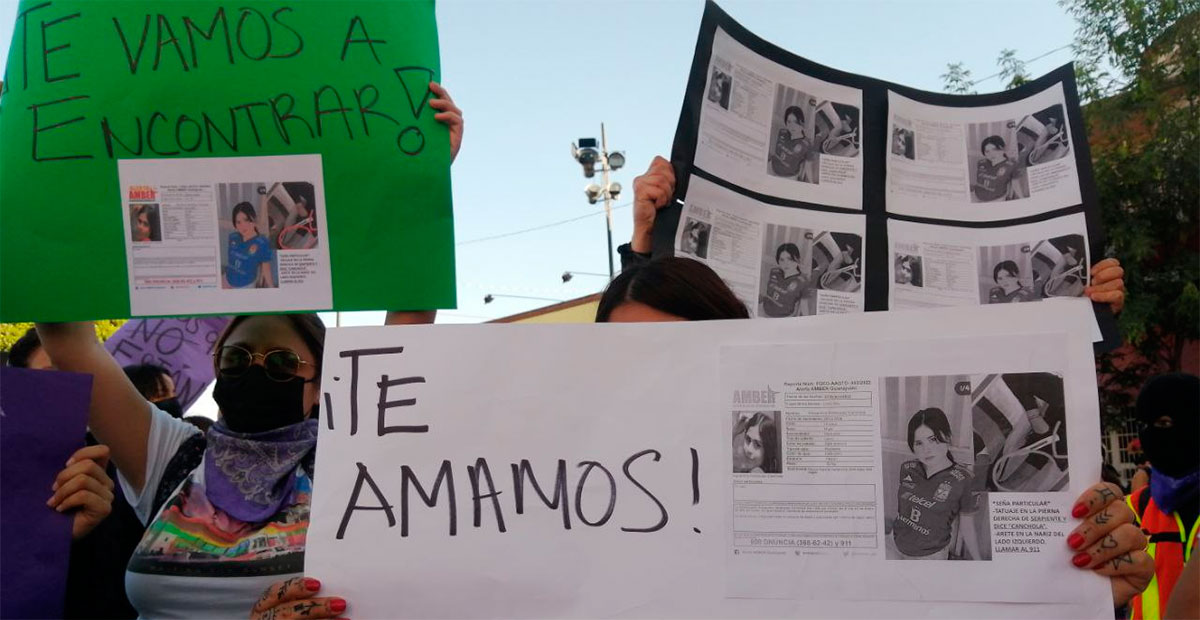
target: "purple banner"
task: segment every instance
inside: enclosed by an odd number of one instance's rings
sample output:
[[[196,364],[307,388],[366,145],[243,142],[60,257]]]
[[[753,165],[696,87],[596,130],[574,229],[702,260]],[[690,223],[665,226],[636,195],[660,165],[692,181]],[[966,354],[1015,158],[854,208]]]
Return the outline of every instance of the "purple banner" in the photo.
[[[84,444],[92,380],[91,375],[45,370],[31,370],[3,367],[0,371],[0,487],[4,495],[0,507],[0,618],[62,618],[71,542],[72,517],[47,507],[46,502],[53,494],[51,486],[69,457]]]
[[[134,319],[127,322],[105,342],[105,347],[122,366],[146,363],[160,364],[169,371],[175,383],[177,397],[185,413],[214,378],[211,354],[213,345],[229,321],[228,316],[179,319]]]

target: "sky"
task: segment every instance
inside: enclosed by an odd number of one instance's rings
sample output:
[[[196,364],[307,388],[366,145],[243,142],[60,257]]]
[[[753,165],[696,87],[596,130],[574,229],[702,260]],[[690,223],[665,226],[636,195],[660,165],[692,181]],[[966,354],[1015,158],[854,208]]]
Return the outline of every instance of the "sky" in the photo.
[[[452,168],[458,308],[439,311],[438,322],[457,323],[486,321],[597,292],[607,283],[607,276],[579,275],[565,285],[560,278],[564,271],[607,274],[607,242],[602,205],[588,205],[583,189],[588,182],[570,154],[569,144],[581,137],[597,137],[604,122],[610,150],[624,152],[628,163],[612,177],[625,188],[613,214],[613,247],[630,239],[632,182],[657,154],[669,156],[704,4],[701,0],[443,0],[437,4],[442,81],[465,114],[465,142]],[[786,0],[722,0],[721,6],[751,32],[796,54],[832,67],[928,90],[940,91],[948,62],[963,62],[976,79],[994,74],[1001,49],[1012,48],[1022,60],[1041,56],[1027,67],[1036,76],[1069,61],[1076,23],[1055,1],[1043,0],[974,1],[970,0],[844,0],[837,2]],[[323,314],[328,325],[381,325],[383,312]],[[7,49],[12,37],[18,1],[0,0],[0,47]],[[215,416],[215,403],[204,397],[190,412]],[[995,77],[978,83],[978,92],[1001,90],[1003,82]]]

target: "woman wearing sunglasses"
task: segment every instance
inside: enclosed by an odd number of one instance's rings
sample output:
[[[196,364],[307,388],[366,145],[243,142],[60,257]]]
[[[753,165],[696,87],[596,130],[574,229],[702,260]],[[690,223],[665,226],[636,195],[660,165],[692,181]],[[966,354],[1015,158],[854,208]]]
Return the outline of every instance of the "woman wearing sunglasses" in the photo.
[[[316,315],[236,316],[214,346],[215,385],[213,394],[222,414],[207,434],[149,404],[95,339],[91,323],[38,325],[46,350],[61,368],[94,374],[89,426],[110,447],[127,499],[148,528],[128,564],[125,581],[128,597],[142,617],[243,617],[268,586],[292,577],[284,597],[289,605],[304,605],[312,618],[334,617],[346,610],[346,601],[335,597],[313,597],[320,583],[302,576],[317,429],[316,415],[325,327]]]
[[[215,398],[220,410],[220,418],[205,435],[188,422],[173,418],[145,400],[97,340],[92,323],[38,324],[45,350],[60,369],[93,374],[89,427],[108,446],[126,496],[148,528],[126,571],[126,590],[141,617],[336,618],[348,609],[344,598],[319,595],[320,581],[303,575],[317,429],[316,419],[325,327],[315,314],[239,316],[233,319],[214,346]],[[462,141],[462,115],[442,86],[430,82],[435,119],[449,126],[452,161]],[[388,323],[421,322],[433,318],[427,313],[388,313]]]

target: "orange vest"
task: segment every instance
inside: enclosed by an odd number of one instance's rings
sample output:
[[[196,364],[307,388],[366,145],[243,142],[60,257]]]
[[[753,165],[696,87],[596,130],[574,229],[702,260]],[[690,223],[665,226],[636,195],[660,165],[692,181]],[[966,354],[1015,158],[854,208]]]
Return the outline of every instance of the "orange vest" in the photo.
[[[1177,513],[1165,514],[1158,508],[1152,499],[1147,485],[1127,496],[1126,501],[1135,514],[1138,524],[1150,540],[1146,551],[1155,562],[1155,574],[1144,592],[1134,598],[1130,605],[1132,620],[1160,620],[1162,612],[1183,569],[1197,545],[1197,530],[1200,525],[1200,518],[1187,529]]]

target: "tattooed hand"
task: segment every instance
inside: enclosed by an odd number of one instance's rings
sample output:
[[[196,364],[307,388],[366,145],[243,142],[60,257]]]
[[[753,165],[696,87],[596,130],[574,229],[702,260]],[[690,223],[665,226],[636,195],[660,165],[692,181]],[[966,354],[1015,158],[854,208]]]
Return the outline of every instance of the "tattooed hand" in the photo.
[[[1125,502],[1119,489],[1110,483],[1101,483],[1094,486],[1080,496],[1072,511],[1072,516],[1083,521],[1068,537],[1067,545],[1076,552],[1071,561],[1078,568],[1092,571],[1110,579],[1114,601],[1117,607],[1121,607],[1146,588],[1154,574],[1154,562],[1146,552],[1147,538],[1134,522],[1135,515]]]
[[[315,597],[321,586],[318,580],[306,577],[298,577],[273,584],[266,589],[250,611],[250,620],[300,620],[338,618],[347,608],[346,600],[335,597]]]

